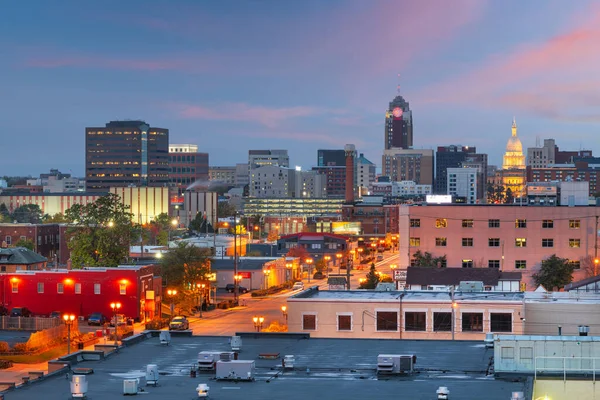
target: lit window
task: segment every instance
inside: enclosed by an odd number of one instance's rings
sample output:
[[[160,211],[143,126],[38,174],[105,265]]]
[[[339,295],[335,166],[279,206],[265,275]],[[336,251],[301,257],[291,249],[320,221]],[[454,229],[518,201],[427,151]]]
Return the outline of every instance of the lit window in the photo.
[[[447,226],[447,219],[443,218],[440,218],[436,219],[435,227],[438,228],[446,228]]]
[[[527,224],[526,219],[516,219],[515,223],[515,227],[518,228],[526,228],[527,226]]]
[[[473,220],[471,219],[463,219],[462,222],[462,227],[465,228],[472,228],[473,226]]]
[[[12,293],[18,293],[18,282],[11,282]]]
[[[575,219],[573,220],[569,220],[569,228],[572,229],[579,229],[580,227],[580,221],[579,219]]]
[[[515,260],[515,268],[518,269],[526,269],[526,260]]]
[[[418,237],[411,237],[410,240],[410,246],[412,247],[416,247],[420,246],[420,238]]]
[[[447,238],[445,237],[440,237],[436,238],[436,246],[441,247],[445,247],[447,244]]]
[[[462,262],[462,268],[473,268],[473,260],[471,259],[463,259]]]
[[[569,239],[569,247],[574,248],[579,248],[580,246],[580,239]]]
[[[515,246],[518,247],[526,247],[526,238],[516,238],[515,241]]]
[[[120,291],[120,295],[126,295],[126,286],[128,286],[124,283],[120,283],[119,289]]]

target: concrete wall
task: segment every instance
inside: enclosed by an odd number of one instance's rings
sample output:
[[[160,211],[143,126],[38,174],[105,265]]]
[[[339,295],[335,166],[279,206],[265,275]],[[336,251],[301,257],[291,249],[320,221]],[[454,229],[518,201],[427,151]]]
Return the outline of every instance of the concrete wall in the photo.
[[[168,214],[169,210],[169,191],[168,187],[111,187],[109,192],[119,196],[123,204],[130,207],[129,212],[133,214],[132,221],[136,223],[146,224],[155,219],[160,214],[164,213]]]
[[[537,379],[534,384],[534,392],[533,399],[545,399],[547,395],[547,400],[571,400],[575,399],[580,400],[600,400],[600,387],[590,380],[585,381],[573,380],[569,380],[565,381],[561,380],[543,380]]]

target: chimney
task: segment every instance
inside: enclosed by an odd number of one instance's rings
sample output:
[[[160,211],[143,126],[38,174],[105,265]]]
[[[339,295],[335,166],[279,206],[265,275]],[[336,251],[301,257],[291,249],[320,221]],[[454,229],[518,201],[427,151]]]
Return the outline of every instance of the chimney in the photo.
[[[356,153],[355,146],[352,144],[347,144],[344,149],[345,153],[346,169],[345,194],[345,203],[354,203],[354,164]]]

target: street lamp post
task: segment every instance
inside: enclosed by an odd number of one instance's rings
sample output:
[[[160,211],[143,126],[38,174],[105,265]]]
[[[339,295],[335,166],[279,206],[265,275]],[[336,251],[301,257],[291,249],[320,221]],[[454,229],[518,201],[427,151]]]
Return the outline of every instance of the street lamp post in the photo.
[[[269,285],[269,277],[271,273],[271,270],[269,269],[264,269],[263,271],[265,278],[265,289],[267,289],[269,288],[268,283]]]
[[[285,266],[286,268],[286,281],[290,281],[293,277],[292,278],[292,273],[293,263],[289,262],[286,262]]]
[[[73,314],[63,314],[63,319],[67,327],[68,333],[67,337],[68,343],[68,350],[67,354],[70,354],[71,350],[71,327],[73,324],[75,320],[76,316]]]
[[[337,253],[336,256],[337,261],[338,265],[338,275],[341,274],[341,260],[343,256],[343,254],[341,253]]]
[[[331,260],[331,256],[330,255],[326,255],[323,257],[326,263],[327,275],[328,278],[329,276],[329,261]]]
[[[174,316],[174,298],[176,295],[177,294],[177,290],[173,289],[169,289],[168,288],[167,293],[171,301],[170,305],[170,309],[171,317],[172,319]]]
[[[196,286],[199,293],[198,304],[199,314],[199,318],[202,318],[202,300],[205,284],[203,284],[197,283]]]
[[[171,236],[172,228],[175,228],[178,224],[178,223],[177,219],[172,219],[170,222],[170,228],[168,232],[168,239],[167,248],[169,248],[169,243],[171,240]]]
[[[262,329],[264,321],[264,317],[262,316],[254,316],[253,319],[254,326],[257,332],[260,332],[261,328]]]
[[[310,284],[311,278],[311,265],[312,267],[313,259],[311,258],[307,258],[305,261],[309,268],[308,273],[308,281]]]
[[[236,276],[238,272],[238,268],[237,245],[237,211],[235,211],[234,214],[234,276]],[[239,288],[238,283],[234,278],[234,301],[237,307],[237,305],[239,292]]]
[[[110,306],[113,312],[113,318],[115,325],[115,346],[118,346],[118,323],[117,318],[116,316],[121,307],[122,306],[120,302],[114,302],[110,304]]]
[[[281,308],[283,315],[285,319],[286,325],[288,321],[287,305],[286,307],[286,305],[282,305]]]

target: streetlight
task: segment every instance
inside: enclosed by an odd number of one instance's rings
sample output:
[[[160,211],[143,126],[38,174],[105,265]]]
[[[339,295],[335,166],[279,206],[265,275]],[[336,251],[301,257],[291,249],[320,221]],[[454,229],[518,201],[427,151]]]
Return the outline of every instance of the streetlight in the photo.
[[[365,278],[359,278],[359,284],[361,285],[366,282],[367,279]]]
[[[108,227],[110,228],[114,227],[114,223],[113,221],[109,221],[108,223]]]
[[[264,321],[264,317],[262,316],[254,316],[253,319],[254,326],[257,332],[261,332],[260,331],[262,328]]]
[[[171,226],[168,232],[168,242],[172,241],[171,240],[171,233],[173,228],[177,227],[178,223],[177,218],[176,220],[175,218],[170,221]],[[167,243],[167,247],[169,247],[169,243]]]
[[[293,263],[291,262],[287,262],[285,263],[286,271],[286,281],[288,281],[292,279],[292,273]]]
[[[285,319],[286,325],[288,321],[287,307],[286,305],[282,305],[281,308],[283,315]]]
[[[364,250],[362,247],[359,247],[357,250],[359,254],[359,261],[362,262],[362,254]]]
[[[304,261],[308,264],[309,269],[308,274],[308,281],[310,284],[311,274],[311,266],[313,262],[313,260],[312,258],[308,258]]]
[[[326,255],[323,257],[326,263],[327,273],[328,278],[329,276],[329,261],[331,260],[331,256],[330,255]]]
[[[268,289],[269,277],[271,270],[269,269],[264,269],[263,272],[265,276],[265,289]]]
[[[110,306],[113,312],[113,317],[115,325],[115,346],[118,346],[118,323],[117,318],[116,316],[121,307],[122,306],[120,302],[114,302],[110,304]]]
[[[76,316],[73,314],[63,314],[63,319],[68,329],[68,353],[66,354],[70,354],[71,348],[71,336],[70,331],[71,333],[71,327],[73,324],[75,320]]]
[[[204,284],[197,283],[196,286],[198,290],[199,294],[198,306],[199,312],[199,317],[202,318],[202,301],[204,293],[204,290],[206,285]]]
[[[169,289],[168,288],[167,293],[171,300],[170,307],[171,318],[175,317],[174,316],[174,296],[176,296],[177,292],[177,290],[173,289]]]
[[[341,274],[341,260],[343,256],[343,254],[341,253],[337,253],[336,256],[338,264],[338,275]]]

